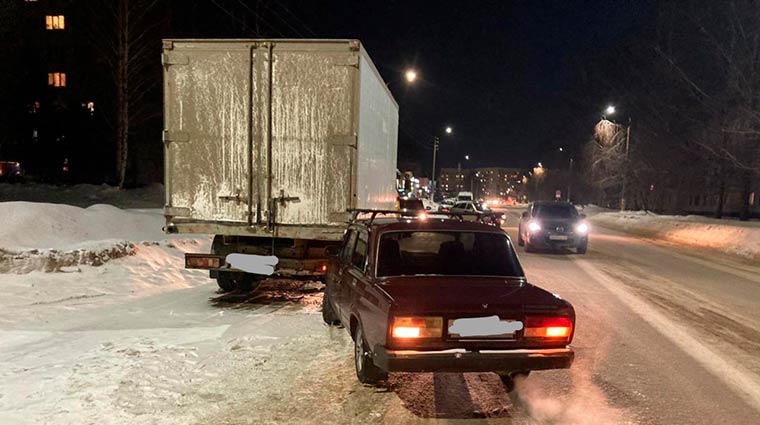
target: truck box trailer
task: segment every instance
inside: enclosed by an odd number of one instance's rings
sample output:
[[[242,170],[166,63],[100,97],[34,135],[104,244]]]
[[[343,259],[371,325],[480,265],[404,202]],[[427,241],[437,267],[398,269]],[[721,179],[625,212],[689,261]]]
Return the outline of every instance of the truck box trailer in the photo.
[[[325,247],[342,239],[349,216],[348,209],[393,209],[396,199],[395,178],[397,146],[398,106],[359,40],[296,40],[244,39],[238,40],[174,39],[163,41],[164,94],[165,214],[167,232],[215,234],[210,255],[187,256],[187,267],[208,268],[224,289],[256,281],[255,277],[236,270],[224,261],[228,254],[275,255],[279,260],[276,268],[281,272],[315,274],[324,270]]]

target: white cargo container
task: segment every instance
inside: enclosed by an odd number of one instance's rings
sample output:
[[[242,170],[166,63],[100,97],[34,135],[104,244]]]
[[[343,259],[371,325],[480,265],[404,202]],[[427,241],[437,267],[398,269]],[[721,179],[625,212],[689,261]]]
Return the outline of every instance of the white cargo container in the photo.
[[[356,40],[165,40],[162,59],[164,64],[166,228],[168,232],[217,234],[212,253],[220,257],[234,251],[278,255],[281,269],[318,271],[324,261],[323,247],[342,238],[349,208],[392,209],[396,201],[395,180],[398,118],[398,106],[362,45]],[[201,259],[189,266],[205,264]]]

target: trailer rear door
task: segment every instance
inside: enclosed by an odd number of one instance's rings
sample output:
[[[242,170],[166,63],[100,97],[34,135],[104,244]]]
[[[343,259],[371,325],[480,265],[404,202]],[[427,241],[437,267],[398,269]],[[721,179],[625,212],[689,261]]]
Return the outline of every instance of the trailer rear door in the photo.
[[[221,221],[250,223],[251,199],[257,199],[256,188],[250,186],[252,162],[250,133],[252,52],[250,43],[196,42],[189,43],[168,42],[164,47],[163,63],[164,69],[165,128],[164,132],[165,154],[166,214],[204,221]]]

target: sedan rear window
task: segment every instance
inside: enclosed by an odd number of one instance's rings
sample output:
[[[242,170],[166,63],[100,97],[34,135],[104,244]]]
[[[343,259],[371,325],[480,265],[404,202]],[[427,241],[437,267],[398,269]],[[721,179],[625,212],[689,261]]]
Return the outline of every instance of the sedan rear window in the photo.
[[[377,264],[377,276],[428,275],[498,276],[525,276],[508,239],[504,234],[483,232],[412,231],[408,232],[389,232],[381,235]]]

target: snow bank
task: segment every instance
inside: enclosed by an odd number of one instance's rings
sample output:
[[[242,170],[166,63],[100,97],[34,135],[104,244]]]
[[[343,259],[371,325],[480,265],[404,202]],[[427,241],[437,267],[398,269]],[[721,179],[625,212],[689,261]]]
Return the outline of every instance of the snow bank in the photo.
[[[642,211],[608,212],[600,212],[592,208],[586,208],[586,213],[592,223],[606,227],[642,236],[654,238],[685,245],[716,250],[750,259],[760,259],[760,222],[755,221],[745,222],[734,220],[722,220],[709,218],[701,216],[676,216],[660,215]]]
[[[141,188],[123,190],[105,184],[101,185],[82,184],[72,185],[56,185],[33,183],[24,183],[18,184],[0,183],[0,202],[15,201],[26,201],[35,202],[58,203],[87,207],[96,204],[110,204],[122,208],[159,208],[163,206],[164,200],[164,187],[160,184],[154,184]]]
[[[82,208],[69,205],[25,202],[5,202],[0,204],[0,249],[0,273],[27,273],[33,270],[52,271],[65,271],[66,267],[80,265],[100,265],[112,259],[132,254],[136,244],[164,240],[168,238],[162,231],[163,219],[161,210],[124,210],[108,205],[96,205],[86,208]]]

